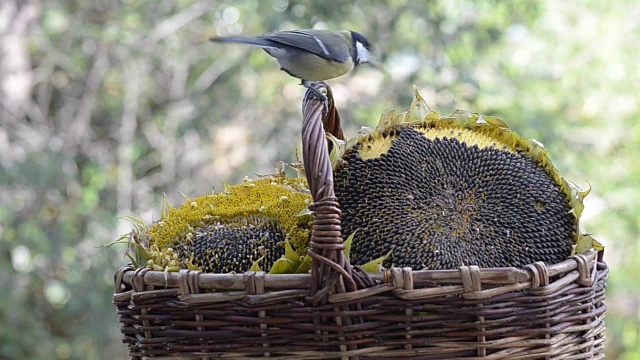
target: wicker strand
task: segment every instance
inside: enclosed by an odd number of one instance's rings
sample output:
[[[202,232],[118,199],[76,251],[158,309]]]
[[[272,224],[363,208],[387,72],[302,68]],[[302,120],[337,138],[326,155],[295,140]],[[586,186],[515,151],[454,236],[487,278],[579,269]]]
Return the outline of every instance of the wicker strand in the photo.
[[[145,267],[146,268],[139,268],[134,271],[132,279],[132,284],[131,284],[133,288],[136,292],[144,292],[146,288],[146,286],[144,280],[144,276],[148,271],[149,273],[150,269]]]
[[[367,288],[372,287],[377,285],[376,281],[372,278],[366,270],[359,265],[355,265],[354,267],[353,265],[353,272],[358,274],[358,276],[354,276],[354,280],[359,284],[358,288],[362,289],[363,288]]]
[[[589,261],[586,255],[582,254],[577,254],[569,257],[577,262],[579,276],[578,283],[584,286],[589,286],[595,281],[596,277],[595,275],[597,271],[597,261],[590,267]]]
[[[245,287],[248,295],[260,295],[264,294],[265,288],[264,282],[265,276],[265,272],[263,271],[253,272],[255,271],[244,272]],[[258,316],[261,321],[259,325],[261,332],[262,337],[266,340],[268,340],[268,336],[267,332],[268,326],[264,321],[267,316],[267,312],[264,310],[258,310]],[[271,357],[271,353],[266,350],[270,347],[269,343],[266,341],[262,345],[265,351],[262,355],[265,357]]]
[[[134,271],[134,268],[132,264],[128,264],[123,266],[114,274],[114,278],[115,290],[116,294],[124,292],[126,288],[126,284],[122,283],[126,273],[130,271]]]
[[[134,271],[132,285],[134,291],[141,293],[146,290],[146,286],[144,282],[144,275],[151,269],[147,268],[139,268]],[[150,340],[153,336],[151,331],[144,331],[144,337]],[[141,324],[145,327],[151,326],[149,320],[143,320]],[[148,314],[148,309],[142,309],[141,313],[143,316]]]
[[[199,283],[200,271],[188,270],[184,269],[179,271],[177,279],[178,284],[177,285],[181,295],[197,294],[200,292],[199,287]]]
[[[405,338],[408,340],[404,347],[407,349],[413,349],[413,344],[412,346],[411,340],[413,337],[411,333],[412,331],[411,323],[410,319],[413,317],[414,311],[412,303],[407,305],[404,311],[404,314],[407,318],[405,330],[406,331]],[[401,275],[402,275],[403,290],[413,290],[414,286],[412,273],[412,269],[409,267],[403,267]]]

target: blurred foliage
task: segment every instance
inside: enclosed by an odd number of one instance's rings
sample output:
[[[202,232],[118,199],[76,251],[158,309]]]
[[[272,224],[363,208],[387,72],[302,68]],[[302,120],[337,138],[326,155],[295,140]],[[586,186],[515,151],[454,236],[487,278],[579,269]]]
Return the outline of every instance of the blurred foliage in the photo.
[[[182,202],[179,191],[193,197],[221,188],[224,180],[236,184],[246,175],[273,172],[271,164],[279,160],[292,161],[300,142],[300,102],[304,91],[263,52],[240,46],[224,46],[206,42],[209,35],[254,34],[293,28],[353,29],[368,35],[387,73],[366,66],[340,79],[330,81],[349,137],[362,125],[375,125],[381,113],[391,109],[402,110],[409,105],[414,83],[431,107],[445,115],[460,107],[505,118],[516,131],[544,142],[561,174],[583,186],[594,186],[583,214],[585,227],[607,246],[606,257],[612,269],[608,291],[608,359],[640,359],[640,285],[637,280],[640,222],[640,168],[636,164],[640,151],[639,86],[640,4],[632,0],[559,2],[551,0],[521,1],[474,0],[403,2],[278,0],[274,1],[108,0],[5,0],[0,3],[0,288],[0,359],[107,359],[127,357],[112,302],[112,275],[126,260],[119,249],[102,250],[98,247],[131,230],[118,216],[140,213],[147,223],[155,218],[164,192],[174,205]]]

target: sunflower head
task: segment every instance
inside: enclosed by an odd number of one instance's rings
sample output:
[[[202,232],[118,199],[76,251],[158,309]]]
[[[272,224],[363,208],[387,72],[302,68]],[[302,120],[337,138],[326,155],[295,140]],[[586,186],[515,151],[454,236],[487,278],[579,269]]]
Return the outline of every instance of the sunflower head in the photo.
[[[174,208],[166,200],[163,207],[163,218],[149,227],[141,226],[130,235],[130,240],[136,244],[134,248],[140,266],[146,266],[156,270],[175,271],[186,268],[215,273],[243,272],[252,269],[264,269],[268,271],[277,260],[285,254],[285,249],[289,248],[298,256],[306,254],[309,242],[312,217],[305,210],[312,201],[304,179],[278,176],[253,181],[247,179],[240,185],[226,187],[225,192],[201,196],[194,199],[185,198],[185,202],[182,206]]]
[[[409,266],[415,269],[446,269],[466,265],[486,267],[522,266],[537,261],[554,263],[565,260],[584,236],[580,233],[578,223],[582,207],[582,199],[586,193],[564,180],[551,163],[548,152],[536,141],[523,138],[509,129],[506,123],[496,118],[459,110],[445,118],[430,110],[416,91],[416,97],[407,113],[399,114],[392,112],[383,115],[377,128],[362,132],[359,136],[338,147],[331,156],[335,172],[335,190],[341,206],[344,237],[354,233],[351,255],[353,263],[364,263],[392,251],[384,265]]]

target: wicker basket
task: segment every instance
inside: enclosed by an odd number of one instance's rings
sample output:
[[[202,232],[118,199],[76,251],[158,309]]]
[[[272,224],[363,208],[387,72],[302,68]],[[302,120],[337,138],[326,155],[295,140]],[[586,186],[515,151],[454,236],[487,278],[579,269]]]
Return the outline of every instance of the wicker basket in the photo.
[[[123,342],[127,344],[132,359],[212,359],[217,358],[366,359],[408,358],[417,359],[603,359],[605,306],[604,301],[608,268],[602,259],[602,252],[593,251],[571,257],[562,263],[548,265],[538,262],[522,268],[479,268],[475,266],[463,266],[456,270],[413,271],[409,268],[395,268],[379,273],[369,274],[349,264],[344,256],[340,227],[340,211],[335,197],[322,120],[323,104],[307,95],[304,102],[303,146],[306,174],[314,200],[314,226],[311,240],[312,274],[272,275],[257,271],[238,274],[205,274],[195,271],[182,270],[178,273],[166,273],[124,266],[115,275],[116,292],[113,298],[122,326]],[[338,116],[330,102],[329,116]]]

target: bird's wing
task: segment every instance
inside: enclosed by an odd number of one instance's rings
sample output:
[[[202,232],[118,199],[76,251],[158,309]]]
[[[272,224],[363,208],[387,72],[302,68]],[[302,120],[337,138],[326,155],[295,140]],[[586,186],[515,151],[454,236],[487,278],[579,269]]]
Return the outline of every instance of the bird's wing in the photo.
[[[341,34],[325,30],[314,30],[314,32],[322,32],[325,39],[334,40],[329,43],[321,41],[311,32],[304,30],[293,30],[291,31],[284,31],[265,35],[260,38],[307,51],[330,61],[337,62],[343,62],[348,60],[350,56],[350,52],[345,40]]]

